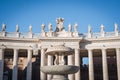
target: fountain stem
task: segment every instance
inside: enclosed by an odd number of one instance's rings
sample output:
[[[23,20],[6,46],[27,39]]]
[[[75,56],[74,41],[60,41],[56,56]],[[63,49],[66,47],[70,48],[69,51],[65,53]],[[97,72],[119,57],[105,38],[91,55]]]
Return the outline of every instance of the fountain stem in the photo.
[[[64,55],[60,53],[55,55],[55,59],[54,64],[57,65],[65,65],[65,62]]]

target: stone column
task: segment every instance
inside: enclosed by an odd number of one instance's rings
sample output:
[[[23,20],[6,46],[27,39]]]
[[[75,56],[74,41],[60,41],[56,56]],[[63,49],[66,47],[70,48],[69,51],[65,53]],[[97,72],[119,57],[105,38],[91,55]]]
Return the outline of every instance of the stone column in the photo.
[[[117,70],[118,80],[120,80],[120,49],[118,47],[116,50],[117,63]]]
[[[41,49],[41,66],[45,66],[45,49]],[[47,78],[46,74],[41,71],[40,80],[47,80],[47,79],[46,76]]]
[[[94,68],[93,59],[93,55],[92,50],[88,50],[89,63],[89,80],[94,80]]]
[[[80,53],[80,49],[75,49],[75,65],[78,66],[79,66],[79,67],[80,68]],[[80,75],[80,70],[79,68],[79,71],[76,73],[75,74],[75,80],[81,80]]]
[[[17,80],[18,78],[17,79],[18,75],[18,63],[17,65],[18,61],[18,49],[14,49],[13,64],[13,69],[12,76],[12,80]]]
[[[26,80],[32,80],[32,50],[30,49],[28,49],[28,53],[27,62],[27,73]]]
[[[68,58],[68,65],[74,65],[73,60],[73,55],[69,55]],[[68,77],[69,80],[74,80],[74,74],[69,74]]]
[[[0,48],[0,80],[3,80],[3,76],[4,68],[4,49]]]
[[[48,66],[54,65],[53,64],[53,56],[48,55]],[[52,75],[48,74],[47,76],[47,80],[51,80],[52,79]]]
[[[103,80],[108,80],[108,71],[107,60],[107,56],[106,49],[102,49],[102,62],[103,74]]]

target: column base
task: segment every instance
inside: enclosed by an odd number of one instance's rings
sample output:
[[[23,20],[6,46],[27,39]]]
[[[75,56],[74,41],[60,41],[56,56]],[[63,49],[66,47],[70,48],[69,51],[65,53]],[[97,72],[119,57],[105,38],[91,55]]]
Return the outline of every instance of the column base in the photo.
[[[70,80],[64,75],[53,75],[53,79],[51,80]]]

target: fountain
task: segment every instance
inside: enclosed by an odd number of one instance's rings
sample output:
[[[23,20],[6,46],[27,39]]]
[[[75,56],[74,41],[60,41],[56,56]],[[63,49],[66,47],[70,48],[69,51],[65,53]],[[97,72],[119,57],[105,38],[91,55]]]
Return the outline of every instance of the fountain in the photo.
[[[49,47],[46,52],[47,55],[55,56],[54,65],[50,66],[43,66],[41,67],[41,71],[47,74],[49,74],[53,75],[53,76],[52,80],[69,80],[66,75],[71,74],[72,74],[76,73],[79,69],[79,67],[78,66],[70,65],[65,65],[65,58],[64,57],[68,55],[72,55],[73,54],[73,50],[70,48],[63,45],[52,45],[54,46]]]

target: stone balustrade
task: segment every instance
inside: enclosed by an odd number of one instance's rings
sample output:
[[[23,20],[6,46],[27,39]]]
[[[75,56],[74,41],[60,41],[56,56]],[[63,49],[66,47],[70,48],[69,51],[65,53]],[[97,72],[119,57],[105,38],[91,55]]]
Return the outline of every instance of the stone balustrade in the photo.
[[[13,38],[41,38],[41,37],[74,37],[74,35],[73,35],[74,32],[73,32],[70,34],[71,36],[68,36],[69,35],[69,32],[65,32],[65,34],[64,33],[61,34],[61,33],[59,34],[59,33],[54,32],[52,33],[52,36],[50,36],[51,33],[47,32],[45,34],[44,36],[42,36],[42,33],[32,33],[32,36],[30,36],[30,33],[2,32],[0,31],[0,37],[8,37],[9,38],[9,37],[13,37]],[[91,37],[88,37],[88,33],[83,33],[83,34],[81,34],[79,33],[78,36],[75,37],[84,37],[84,38],[98,38],[103,36],[101,36],[101,33],[97,32],[96,33],[91,33]],[[104,37],[116,37],[115,32],[105,32]],[[117,36],[120,36],[120,31]],[[64,36],[62,34],[64,34]],[[62,36],[61,35],[62,35]],[[66,36],[65,36],[66,35]]]

